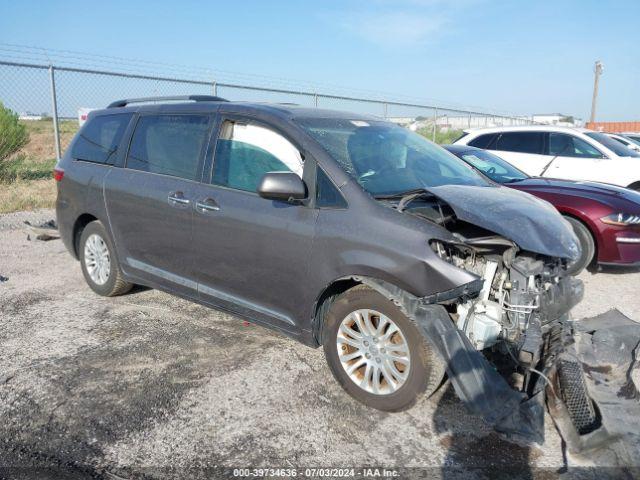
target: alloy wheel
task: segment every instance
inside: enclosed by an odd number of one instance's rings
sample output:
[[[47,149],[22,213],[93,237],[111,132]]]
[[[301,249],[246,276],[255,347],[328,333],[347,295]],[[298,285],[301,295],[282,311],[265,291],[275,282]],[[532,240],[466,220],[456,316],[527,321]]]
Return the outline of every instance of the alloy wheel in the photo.
[[[336,341],[338,354],[342,366],[351,380],[361,388],[370,393],[378,395],[386,395],[394,393],[404,384],[408,377],[411,359],[408,343],[398,326],[387,316],[371,309],[360,309],[352,312],[343,319],[339,327]]]
[[[111,268],[110,256],[107,244],[101,236],[97,234],[91,234],[85,243],[84,250],[84,260],[88,275],[95,284],[99,285],[103,285],[108,281]]]

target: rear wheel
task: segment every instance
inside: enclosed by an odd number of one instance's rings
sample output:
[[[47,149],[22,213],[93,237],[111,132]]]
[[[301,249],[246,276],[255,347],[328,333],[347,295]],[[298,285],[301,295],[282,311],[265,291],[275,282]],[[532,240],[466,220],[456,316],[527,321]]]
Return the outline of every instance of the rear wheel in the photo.
[[[595,243],[592,235],[588,228],[580,221],[571,217],[566,216],[564,217],[572,226],[574,231],[580,242],[582,252],[580,258],[569,265],[567,270],[570,275],[577,275],[583,271],[586,267],[590,265],[593,260],[595,253]]]
[[[93,291],[103,296],[114,296],[123,294],[129,291],[133,285],[123,279],[123,276],[114,253],[113,245],[104,227],[100,221],[93,221],[86,226],[82,232],[79,244],[79,255],[83,274],[87,283]]]
[[[350,395],[359,401],[374,408],[387,411],[400,411],[411,407],[422,394],[433,394],[444,378],[444,364],[433,350],[411,319],[404,315],[397,306],[374,290],[361,286],[349,290],[338,297],[331,306],[325,318],[324,352],[329,366],[335,378]]]

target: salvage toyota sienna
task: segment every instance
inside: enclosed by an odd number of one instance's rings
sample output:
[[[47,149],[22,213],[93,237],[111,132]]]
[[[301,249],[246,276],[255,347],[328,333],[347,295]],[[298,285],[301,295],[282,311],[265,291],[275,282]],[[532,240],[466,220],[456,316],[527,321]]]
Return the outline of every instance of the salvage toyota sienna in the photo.
[[[584,387],[582,368],[571,355],[572,326],[567,314],[584,296],[581,282],[565,273],[568,264],[579,256],[579,245],[571,227],[547,201],[495,184],[450,153],[412,132],[374,117],[288,105],[229,102],[214,96],[121,100],[90,114],[54,171],[58,186],[57,215],[61,236],[70,253],[78,259],[90,289],[103,296],[124,295],[135,283],[156,288],[278,330],[312,347],[322,346],[334,378],[352,397],[378,410],[399,411],[411,407],[420,395],[433,393],[447,374],[463,404],[510,439],[542,441],[545,394],[554,396],[566,421],[561,422],[576,439],[600,428],[599,410]]]

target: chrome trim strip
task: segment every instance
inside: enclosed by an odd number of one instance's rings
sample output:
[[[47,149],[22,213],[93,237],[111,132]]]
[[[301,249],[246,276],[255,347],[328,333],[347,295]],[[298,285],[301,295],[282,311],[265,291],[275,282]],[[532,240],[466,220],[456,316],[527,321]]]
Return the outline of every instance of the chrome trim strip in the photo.
[[[619,243],[632,244],[640,244],[640,238],[636,237],[616,237],[616,241]]]
[[[131,267],[141,270],[153,275],[194,290],[197,290],[198,283],[183,277],[145,263],[129,257],[125,259]]]
[[[278,312],[246,301],[234,296],[220,291],[202,284],[198,284],[198,291],[215,298],[248,310],[254,311],[270,317],[276,318],[285,323],[295,326],[295,323],[288,317]]]

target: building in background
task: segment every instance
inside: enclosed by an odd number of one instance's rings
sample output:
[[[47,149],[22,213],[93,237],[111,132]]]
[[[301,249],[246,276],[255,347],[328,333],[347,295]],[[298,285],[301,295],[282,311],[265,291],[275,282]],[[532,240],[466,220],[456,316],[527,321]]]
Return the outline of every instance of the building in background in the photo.
[[[575,118],[574,116],[560,113],[553,113],[549,114],[535,114],[531,116],[531,120],[536,123],[552,125],[556,126],[577,127],[582,127],[584,123],[582,119]]]
[[[36,121],[41,120],[47,116],[49,115],[45,114],[37,114],[30,112],[24,112],[19,115],[19,119],[25,121]]]
[[[438,115],[437,118],[431,117],[390,117],[388,120],[405,127],[409,128],[414,131],[426,128],[433,128],[434,121],[440,131],[457,130],[476,128],[506,126],[521,126],[535,124],[545,124],[558,126],[579,127],[583,126],[583,121],[572,116],[559,113],[552,114],[536,114],[529,116],[515,116],[511,117],[486,115]]]

